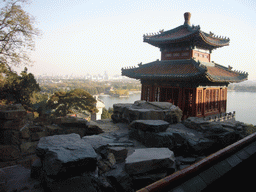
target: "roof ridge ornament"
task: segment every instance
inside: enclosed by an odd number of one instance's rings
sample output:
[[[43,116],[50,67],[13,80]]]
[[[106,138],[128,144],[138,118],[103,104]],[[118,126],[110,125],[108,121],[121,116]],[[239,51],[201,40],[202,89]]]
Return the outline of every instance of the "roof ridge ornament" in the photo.
[[[191,14],[190,12],[185,12],[184,15],[184,20],[185,18],[184,26],[186,24],[190,26],[191,26],[190,22]]]

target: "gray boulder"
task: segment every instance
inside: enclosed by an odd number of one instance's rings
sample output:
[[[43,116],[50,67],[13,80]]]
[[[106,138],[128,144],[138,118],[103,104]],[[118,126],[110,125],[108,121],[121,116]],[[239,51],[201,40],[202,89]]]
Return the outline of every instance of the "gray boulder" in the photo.
[[[61,180],[52,182],[48,182],[47,187],[45,191],[58,192],[62,191],[75,192],[104,192],[108,190],[101,181],[97,178],[93,177],[94,176],[87,174],[82,175],[84,176],[77,176],[65,179],[66,180]]]
[[[143,149],[135,149],[135,152],[126,158],[125,163],[125,169],[128,174],[134,175],[142,173],[145,173],[149,171],[166,168],[169,168],[174,164],[175,160],[174,153],[167,148],[145,148]]]
[[[108,144],[112,143],[116,140],[115,139],[114,137],[105,137],[101,135],[93,135],[89,136],[85,136],[81,139],[84,141],[88,143],[98,152],[103,148],[107,146],[108,146]]]
[[[167,102],[153,102],[139,101],[135,101],[134,104],[115,104],[113,105],[114,111],[112,117],[113,122],[127,122],[129,123],[135,120],[162,120],[166,119],[169,123],[176,123],[181,121],[182,113],[182,112],[179,107],[176,106],[171,103]]]
[[[83,172],[96,170],[97,159],[97,155],[95,151],[90,144],[86,143],[85,141],[81,139],[79,135],[72,133],[74,134],[62,135],[58,135],[41,138],[36,149],[36,153],[42,161],[43,166],[43,170],[48,177],[54,178],[60,178],[69,177],[73,175],[78,175]]]
[[[129,125],[133,128],[140,129],[144,131],[154,132],[159,133],[157,132],[162,132],[166,131],[167,127],[168,129],[169,124],[168,122],[161,120],[136,120],[134,121]]]
[[[111,184],[116,190],[115,191],[133,192],[134,191],[133,188],[132,178],[129,175],[125,170],[125,164],[123,163],[121,163],[116,165],[116,169],[113,169],[109,171],[104,175]]]

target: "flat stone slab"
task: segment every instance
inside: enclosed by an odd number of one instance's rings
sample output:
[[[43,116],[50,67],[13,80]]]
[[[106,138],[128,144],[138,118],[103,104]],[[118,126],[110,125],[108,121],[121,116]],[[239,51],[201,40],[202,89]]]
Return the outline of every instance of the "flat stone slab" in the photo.
[[[127,173],[134,175],[147,172],[153,170],[165,168],[169,168],[174,164],[175,160],[174,153],[170,150],[167,148],[144,148],[142,149],[135,149],[135,152],[126,158],[125,163],[125,168]]]
[[[144,131],[155,132],[162,132],[167,131],[165,130],[169,127],[169,123],[165,121],[161,120],[136,120],[134,121],[129,125],[133,128],[140,129]]]
[[[85,136],[81,139],[84,141],[90,144],[91,144],[91,145],[96,151],[103,147],[108,146],[109,143],[114,143],[115,138],[113,137],[114,138],[109,137],[109,138],[101,136],[102,135],[92,135],[90,136]]]
[[[95,170],[97,161],[97,155],[95,151],[91,145],[84,140],[80,138],[80,135],[73,133],[72,134],[62,135],[57,135],[45,137],[41,138],[38,144],[36,151],[37,156],[39,156],[42,161],[44,170],[48,176],[54,176],[64,174],[68,174],[73,175],[79,174],[82,170],[83,172],[87,171]]]

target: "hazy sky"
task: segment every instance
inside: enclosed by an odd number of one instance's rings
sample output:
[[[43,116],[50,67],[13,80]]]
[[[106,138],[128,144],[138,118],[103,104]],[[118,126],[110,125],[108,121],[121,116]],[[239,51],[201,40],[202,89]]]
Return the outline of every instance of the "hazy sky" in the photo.
[[[30,14],[34,16],[37,22],[37,27],[41,30],[42,34],[36,41],[36,48],[31,57],[35,62],[33,67],[28,67],[29,71],[36,75],[41,74],[71,74],[78,75],[90,73],[95,74],[103,73],[106,69],[109,74],[121,74],[121,67],[132,66],[137,66],[138,62],[147,63],[160,58],[160,49],[143,42],[143,34],[157,32],[162,29],[166,31],[174,28],[184,23],[183,12],[191,12],[191,24],[200,25],[201,29],[206,32],[212,32],[217,35],[230,37],[230,45],[213,51],[212,56],[212,60],[222,65],[226,66],[231,65],[235,69],[249,72],[249,79],[256,79],[255,63],[256,41],[255,33],[256,29],[256,1],[252,0],[187,0],[137,0],[110,0],[106,1],[102,0],[31,0],[33,3],[25,8]]]

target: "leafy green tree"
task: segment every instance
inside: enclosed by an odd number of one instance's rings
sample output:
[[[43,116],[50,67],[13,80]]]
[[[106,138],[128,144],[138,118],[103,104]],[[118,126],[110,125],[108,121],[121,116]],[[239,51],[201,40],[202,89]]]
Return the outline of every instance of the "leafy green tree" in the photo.
[[[29,64],[32,62],[29,58],[29,51],[34,50],[34,40],[35,36],[39,35],[39,31],[35,28],[34,23],[35,23],[33,18],[30,14],[23,10],[22,6],[27,3],[27,0],[3,0],[0,4],[0,72],[4,73],[11,70],[10,67],[13,66],[17,66],[21,64]]]
[[[40,89],[39,85],[36,81],[33,74],[29,73],[28,75],[27,70],[27,68],[26,68],[21,72],[20,76],[13,72],[8,72],[6,76],[2,78],[2,82],[0,88],[0,100],[5,100],[7,104],[8,103],[20,103],[28,110],[32,110],[32,101],[31,99],[34,93],[40,91]]]
[[[96,101],[89,93],[82,89],[76,89],[68,92],[62,91],[55,92],[50,98],[47,103],[47,107],[54,110],[52,110],[52,115],[56,117],[65,116],[69,113],[74,113],[78,111],[79,112],[88,111],[92,113],[98,112],[98,111],[95,105],[96,105]]]
[[[108,110],[105,108],[103,108],[102,112],[101,119],[111,119],[111,115],[113,114],[113,108],[109,108]]]

